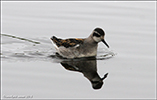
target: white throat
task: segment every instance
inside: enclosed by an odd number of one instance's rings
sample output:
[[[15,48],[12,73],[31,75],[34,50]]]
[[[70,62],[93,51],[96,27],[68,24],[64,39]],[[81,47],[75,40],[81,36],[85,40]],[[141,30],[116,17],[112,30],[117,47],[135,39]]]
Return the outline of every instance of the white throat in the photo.
[[[93,38],[95,42],[100,42],[101,40],[101,38],[99,37],[94,36]]]

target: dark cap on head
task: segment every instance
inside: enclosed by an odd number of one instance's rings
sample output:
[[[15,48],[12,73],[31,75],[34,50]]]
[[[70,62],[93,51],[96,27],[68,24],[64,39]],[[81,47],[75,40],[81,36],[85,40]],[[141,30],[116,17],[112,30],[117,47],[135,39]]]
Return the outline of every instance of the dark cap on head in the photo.
[[[93,89],[100,89],[102,87],[103,83],[103,81],[99,81],[95,82],[92,82],[92,85]]]
[[[99,34],[103,36],[104,34],[105,36],[105,32],[100,28],[96,28],[93,30],[99,33]]]

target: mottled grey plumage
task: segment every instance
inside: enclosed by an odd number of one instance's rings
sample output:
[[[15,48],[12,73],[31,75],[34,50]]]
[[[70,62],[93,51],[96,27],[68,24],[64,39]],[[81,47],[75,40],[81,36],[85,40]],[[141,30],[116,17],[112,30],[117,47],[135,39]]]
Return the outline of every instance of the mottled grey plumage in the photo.
[[[87,57],[96,56],[97,54],[97,50],[98,44],[101,40],[107,47],[109,47],[107,43],[104,41],[104,37],[105,33],[101,28],[96,28],[91,34],[88,38],[80,39],[76,38],[72,39],[62,39],[56,38],[54,35],[51,39],[53,42],[58,53],[63,57],[68,58],[72,58]]]

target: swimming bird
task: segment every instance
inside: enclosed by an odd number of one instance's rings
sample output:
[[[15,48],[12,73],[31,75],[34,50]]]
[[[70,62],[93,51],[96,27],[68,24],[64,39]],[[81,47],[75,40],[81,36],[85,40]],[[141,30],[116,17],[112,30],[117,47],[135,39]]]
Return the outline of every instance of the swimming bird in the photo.
[[[97,51],[98,43],[102,41],[109,49],[109,46],[105,41],[104,39],[105,33],[102,28],[95,28],[92,33],[91,33],[89,37],[85,38],[81,39],[83,38],[75,38],[63,39],[55,37],[56,36],[51,37],[51,41],[52,40],[54,45],[56,49],[58,54],[64,58],[72,58],[89,57],[95,57],[97,55]]]

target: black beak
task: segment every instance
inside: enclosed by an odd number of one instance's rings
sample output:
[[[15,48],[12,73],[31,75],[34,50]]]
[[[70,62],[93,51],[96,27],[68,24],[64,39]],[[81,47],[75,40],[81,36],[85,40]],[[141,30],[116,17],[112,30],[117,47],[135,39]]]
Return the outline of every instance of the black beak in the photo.
[[[100,79],[103,80],[106,78],[107,78],[108,73],[106,73],[103,78]]]
[[[102,42],[109,48],[109,46],[105,41],[103,38]]]

